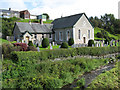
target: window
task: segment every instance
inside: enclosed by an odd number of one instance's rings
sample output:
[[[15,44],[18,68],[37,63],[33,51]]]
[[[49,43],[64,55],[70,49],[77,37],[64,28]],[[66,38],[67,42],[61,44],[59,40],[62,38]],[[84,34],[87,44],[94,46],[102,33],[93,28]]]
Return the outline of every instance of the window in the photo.
[[[62,36],[63,38],[62,33],[62,32],[60,32],[60,40],[62,40]]]
[[[70,36],[70,31],[67,31],[67,40],[69,40]]]
[[[49,34],[49,38],[52,38],[52,34]]]
[[[44,34],[42,34],[42,38],[44,38]]]
[[[36,40],[37,36],[36,33],[34,37]]]
[[[78,38],[81,39],[81,32],[82,31],[78,30]]]
[[[88,37],[90,40],[90,30],[88,30]]]

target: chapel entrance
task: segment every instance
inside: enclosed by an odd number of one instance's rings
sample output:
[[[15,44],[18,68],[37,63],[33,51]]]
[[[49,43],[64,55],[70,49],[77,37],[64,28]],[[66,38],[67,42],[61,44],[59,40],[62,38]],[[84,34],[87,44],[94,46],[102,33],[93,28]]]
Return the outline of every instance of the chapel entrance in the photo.
[[[83,42],[86,43],[86,39],[87,38],[83,37]]]

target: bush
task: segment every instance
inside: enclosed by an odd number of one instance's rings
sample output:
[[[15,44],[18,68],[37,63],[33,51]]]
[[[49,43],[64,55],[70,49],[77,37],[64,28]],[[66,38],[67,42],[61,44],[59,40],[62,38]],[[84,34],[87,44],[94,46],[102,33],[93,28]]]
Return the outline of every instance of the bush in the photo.
[[[120,49],[117,48],[120,48],[120,47],[83,47],[81,48],[77,48],[65,49],[49,50],[44,51],[40,52],[35,51],[33,52],[34,51],[26,52],[12,52],[11,54],[12,60],[21,60],[19,61],[23,60],[21,61],[28,60],[33,60],[31,61],[35,60],[39,60],[41,61],[46,60],[46,61],[50,59],[52,59],[64,57],[71,57],[79,55],[87,55],[96,56],[100,56],[104,55],[103,56],[107,54],[115,53],[120,52]]]
[[[27,49],[27,44],[25,43],[13,43],[14,46],[21,46],[22,50],[22,51],[26,51]]]
[[[75,43],[74,42],[73,38],[70,38],[68,42],[69,46],[71,46]]]
[[[88,46],[90,46],[91,48],[92,44],[94,44],[94,40],[89,40],[88,42]]]
[[[42,46],[43,48],[47,48],[49,46],[49,42],[48,38],[44,38],[42,41]]]
[[[81,78],[81,79],[77,81],[77,86],[81,88],[82,87],[84,87],[85,83],[85,78]]]
[[[28,46],[27,49],[27,51],[38,51],[36,50],[38,49],[33,46]]]
[[[68,48],[68,43],[64,42],[63,42],[61,46],[61,48]]]
[[[33,41],[29,41],[28,45],[30,46],[34,46],[32,42]]]

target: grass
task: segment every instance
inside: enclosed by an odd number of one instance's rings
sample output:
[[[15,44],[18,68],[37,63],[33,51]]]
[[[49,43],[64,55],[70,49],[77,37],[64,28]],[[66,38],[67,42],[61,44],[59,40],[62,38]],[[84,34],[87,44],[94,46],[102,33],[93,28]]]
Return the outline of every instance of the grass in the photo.
[[[111,71],[106,71],[98,76],[97,77],[96,79],[92,81],[92,83],[87,87],[90,88],[100,88],[98,89],[102,88],[101,89],[102,90],[103,87],[104,88],[108,89],[106,88],[111,89],[115,89],[116,88],[116,90],[117,90],[117,88],[120,88],[119,85],[120,80],[119,77],[119,73],[120,73],[118,69],[118,63],[120,66],[120,62],[117,62],[116,66],[114,66],[116,67],[110,70]]]
[[[40,50],[49,50],[50,48],[50,46],[47,47],[49,48],[42,48],[42,46],[40,46]],[[52,49],[59,49],[60,45],[55,46],[57,45],[53,46],[52,45]]]
[[[95,35],[99,32],[101,32],[101,30],[105,30],[97,27],[95,27],[94,30],[94,39],[97,40],[102,40],[102,38],[99,38]],[[120,38],[120,34],[112,35],[114,34],[112,34],[107,31],[105,32],[107,32],[109,37],[112,37],[116,39],[116,40]],[[103,38],[104,40],[106,39],[104,38]]]
[[[34,23],[37,22],[35,23],[39,23],[40,20],[34,19],[29,19],[31,20],[27,19],[22,19],[17,22],[24,22],[28,23],[30,21]],[[45,24],[49,24],[54,20],[47,20],[42,22]]]
[[[16,43],[16,41],[10,41],[0,38],[0,45],[4,43],[8,43],[6,44],[11,43]]]

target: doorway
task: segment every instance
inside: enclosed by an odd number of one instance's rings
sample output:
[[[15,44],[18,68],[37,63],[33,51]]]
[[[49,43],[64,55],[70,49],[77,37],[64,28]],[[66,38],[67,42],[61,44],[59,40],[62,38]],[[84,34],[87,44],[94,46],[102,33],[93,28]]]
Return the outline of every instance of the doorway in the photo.
[[[83,37],[83,42],[86,43],[86,39],[87,38]]]
[[[26,36],[26,40],[28,44],[29,41],[29,36]]]

